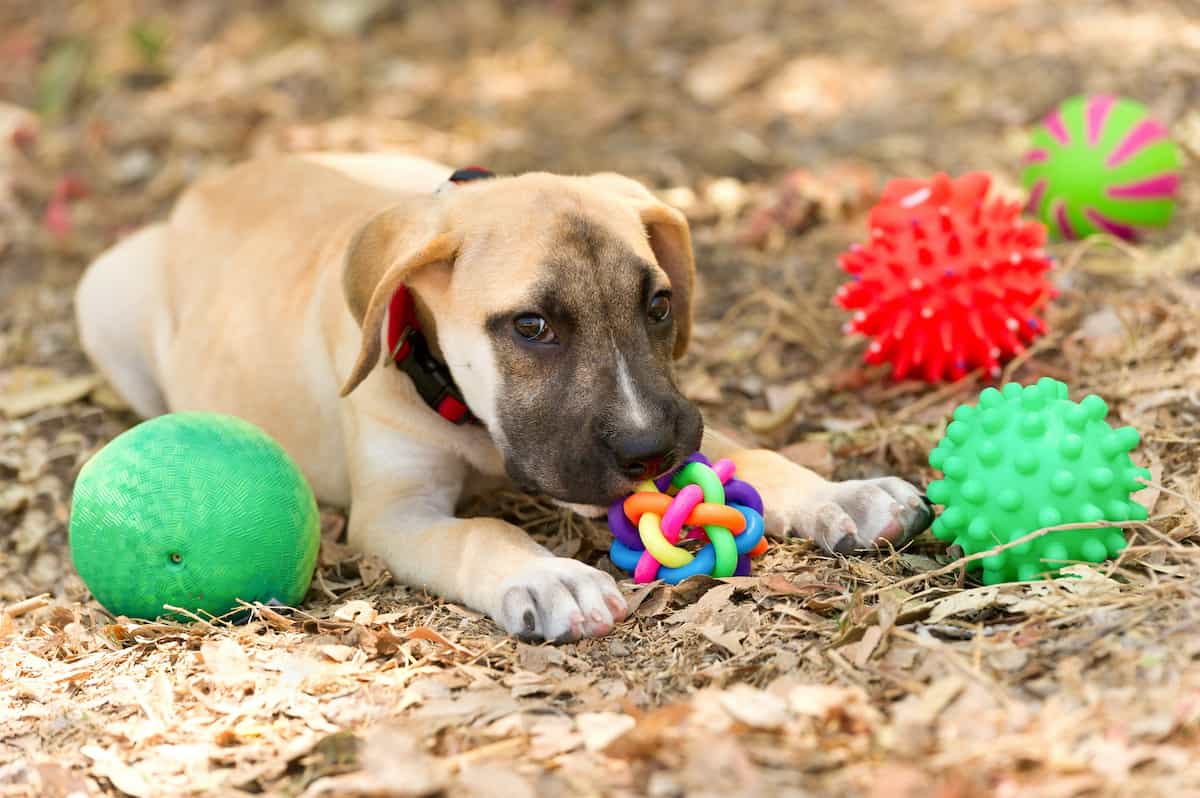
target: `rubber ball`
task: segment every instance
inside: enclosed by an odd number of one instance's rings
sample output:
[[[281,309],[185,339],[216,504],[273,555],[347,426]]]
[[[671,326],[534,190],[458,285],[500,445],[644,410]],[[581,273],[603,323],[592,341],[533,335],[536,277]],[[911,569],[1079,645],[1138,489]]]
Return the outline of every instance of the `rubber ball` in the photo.
[[[1175,208],[1180,181],[1181,158],[1178,146],[1170,138],[1166,127],[1151,117],[1145,106],[1131,100],[1100,95],[1068,99],[1050,113],[1032,135],[1032,147],[1024,154],[1023,182],[1028,192],[1027,211],[1045,223],[1055,238],[1069,240],[1084,238],[1097,233],[1107,233],[1126,240],[1135,240],[1147,229],[1166,226]]]
[[[238,601],[296,605],[305,597],[314,570],[319,544],[320,518],[314,495],[296,464],[275,440],[251,423],[228,415],[189,412],[169,414],[149,420],[119,435],[85,464],[75,484],[69,526],[70,547],[75,567],[94,597],[111,613],[135,618],[221,616],[239,607]]]

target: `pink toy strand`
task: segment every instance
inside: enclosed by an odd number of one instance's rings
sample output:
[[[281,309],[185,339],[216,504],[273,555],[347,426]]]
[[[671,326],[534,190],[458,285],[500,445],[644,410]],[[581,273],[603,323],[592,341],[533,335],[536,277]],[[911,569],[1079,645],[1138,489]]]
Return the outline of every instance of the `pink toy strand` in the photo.
[[[683,524],[694,509],[703,499],[703,491],[698,485],[690,484],[681,489],[663,515],[660,524],[664,536],[672,545],[678,541]]]
[[[653,557],[649,551],[644,551],[641,555],[635,568],[634,575],[634,579],[636,583],[646,583],[652,581],[657,577],[657,573],[660,565]]]
[[[735,464],[728,458],[724,458],[717,461],[712,467],[719,478],[722,484],[726,484],[732,477],[735,472],[736,468]]]

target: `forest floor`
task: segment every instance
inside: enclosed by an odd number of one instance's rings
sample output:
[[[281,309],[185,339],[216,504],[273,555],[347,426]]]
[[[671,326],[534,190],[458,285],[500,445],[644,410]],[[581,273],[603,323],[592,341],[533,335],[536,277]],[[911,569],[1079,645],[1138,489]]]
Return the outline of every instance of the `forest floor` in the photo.
[[[160,795],[743,796],[1200,796],[1200,168],[1200,7],[1189,0],[1049,3],[1027,0],[712,3],[677,0],[381,3],[7,0],[0,9],[0,796]],[[141,623],[106,615],[74,575],[65,536],[72,482],[82,462],[135,420],[93,373],[77,344],[70,297],[85,264],[119,236],[162,215],[192,177],[255,154],[316,149],[399,149],[459,165],[480,162],[500,172],[617,170],[642,180],[689,215],[701,271],[696,342],[680,373],[709,416],[834,478],[895,473],[924,486],[932,476],[924,460],[955,406],[978,395],[982,379],[930,387],[860,366],[863,343],[841,336],[836,254],[865,235],[864,213],[887,178],[988,170],[1001,191],[1014,191],[1028,128],[1064,97],[1094,90],[1139,98],[1170,126],[1187,157],[1182,204],[1171,227],[1136,248],[1104,240],[1052,247],[1060,296],[1048,309],[1049,334],[1003,374],[1024,383],[1049,375],[1109,401],[1112,422],[1137,426],[1153,483],[1136,497],[1151,510],[1119,560],[1057,582],[983,587],[948,564],[945,546],[926,533],[902,552],[856,558],[824,554],[802,540],[777,542],[751,577],[629,589],[633,616],[606,638],[555,647],[520,644],[472,611],[392,583],[384,568],[345,547],[341,513],[326,509],[319,571],[304,606],[288,615],[262,609],[245,625]],[[502,493],[490,501],[557,551],[603,565],[607,532],[534,498]]]

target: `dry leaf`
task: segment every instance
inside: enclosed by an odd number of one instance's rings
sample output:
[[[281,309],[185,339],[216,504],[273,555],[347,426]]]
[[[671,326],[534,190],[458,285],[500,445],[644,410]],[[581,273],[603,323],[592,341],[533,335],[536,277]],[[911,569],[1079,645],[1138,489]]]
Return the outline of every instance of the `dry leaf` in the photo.
[[[66,404],[86,397],[101,381],[95,374],[71,378],[65,378],[52,383],[15,392],[0,393],[0,412],[11,418],[19,418],[43,409]]]
[[[354,647],[340,644],[327,644],[319,647],[318,650],[327,658],[335,662],[345,662],[351,660],[357,651]]]
[[[727,630],[717,624],[708,624],[700,627],[701,634],[711,642],[723,648],[731,654],[736,655],[743,653],[744,649],[741,642],[746,636],[746,632]]]
[[[471,652],[446,638],[441,634],[430,628],[422,626],[409,631],[405,635],[410,639],[419,639],[438,643],[462,654],[473,655]]]
[[[575,721],[585,747],[588,751],[595,752],[604,750],[609,744],[635,726],[636,722],[634,718],[624,713],[602,712],[583,712],[576,716]]]
[[[363,600],[354,600],[348,602],[337,609],[334,614],[335,618],[364,625],[372,625],[376,620],[379,614],[369,603]]]
[[[93,771],[98,775],[107,779],[120,791],[135,798],[149,798],[154,792],[143,776],[137,771],[125,763],[113,752],[95,745],[86,745],[79,750],[94,762]]]
[[[955,615],[976,612],[995,606],[1002,590],[997,586],[989,586],[960,591],[932,602],[932,609],[928,617],[929,623],[936,623]]]
[[[218,684],[235,685],[252,680],[249,658],[238,642],[230,637],[222,637],[217,640],[206,640],[201,644],[200,657]]]
[[[740,723],[753,728],[768,729],[775,729],[783,726],[788,721],[787,703],[784,699],[771,693],[755,689],[747,685],[736,685],[718,694],[718,699],[721,705],[728,714]]]

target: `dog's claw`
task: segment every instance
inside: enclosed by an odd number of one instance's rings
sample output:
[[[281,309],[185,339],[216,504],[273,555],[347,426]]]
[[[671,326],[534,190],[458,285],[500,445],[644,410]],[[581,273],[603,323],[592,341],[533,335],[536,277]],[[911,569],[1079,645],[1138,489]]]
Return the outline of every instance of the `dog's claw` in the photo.
[[[571,558],[544,557],[532,561],[518,574],[506,582],[499,591],[499,606],[492,616],[507,632],[529,640],[546,640],[560,643],[607,634],[626,614],[625,601],[611,576]]]
[[[897,478],[888,478],[849,481],[831,484],[818,505],[799,527],[827,550],[841,554],[880,548],[899,548],[928,526],[932,519],[932,514],[921,494],[913,486]]]

